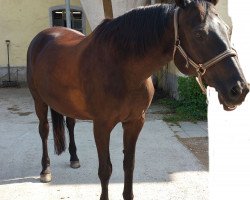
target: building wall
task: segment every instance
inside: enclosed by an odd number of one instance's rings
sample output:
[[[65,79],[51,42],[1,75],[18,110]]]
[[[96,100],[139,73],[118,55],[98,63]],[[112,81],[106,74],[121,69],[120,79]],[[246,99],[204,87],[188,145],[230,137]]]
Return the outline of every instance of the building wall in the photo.
[[[250,177],[250,163],[249,159],[250,151],[250,125],[249,121],[250,111],[250,95],[248,94],[244,102],[233,111],[230,112],[224,111],[218,100],[217,92],[213,89],[208,89],[208,102],[208,119],[209,141],[209,177],[210,199],[220,199],[233,200],[237,199],[246,200],[250,200],[250,191],[249,193],[250,183],[249,181]],[[232,34],[232,41],[238,53],[239,62],[246,79],[250,83],[249,53],[250,36],[250,30],[248,27],[250,16],[249,7],[250,9],[250,1],[242,0],[228,0],[229,14],[232,20],[233,29]]]
[[[7,53],[5,40],[11,40],[10,49],[10,63],[13,72],[16,72],[16,68],[19,67],[19,78],[25,79],[26,57],[27,47],[34,36],[40,31],[46,28],[50,27],[51,22],[50,21],[49,8],[56,6],[65,5],[65,0],[22,0],[0,0],[1,9],[0,16],[0,82],[3,75],[7,73]],[[102,5],[102,0],[71,0],[71,6],[83,7],[88,19],[89,19],[90,27],[86,21],[87,27],[86,27],[88,34],[91,30],[90,26],[94,28],[104,17]],[[169,92],[172,96],[176,97],[177,91],[177,76],[180,74],[172,62],[163,69],[162,73],[166,73],[166,78],[160,73],[158,73],[161,78],[161,87]],[[113,12],[115,17],[134,7],[147,4],[149,0],[112,0]],[[222,17],[227,23],[231,25],[231,20],[228,14],[228,0],[220,0],[217,7]],[[174,0],[156,0],[156,3],[161,2],[171,2]]]
[[[229,17],[228,8],[228,0],[220,0],[216,6],[217,9],[220,14],[220,15],[225,22],[230,26],[232,26],[232,23],[230,15]]]
[[[86,14],[90,24],[92,31],[104,18],[104,13],[103,4],[102,0],[80,0],[83,6],[83,8]],[[115,17],[119,16],[123,14],[127,11],[132,9],[133,8],[144,5],[148,4],[149,0],[111,0],[112,3],[113,15]]]
[[[104,12],[103,7],[102,0],[80,0],[83,8],[86,14],[92,30],[104,19]]]
[[[26,64],[26,54],[28,46],[33,37],[39,32],[44,29],[50,27],[49,10],[50,7],[64,5],[66,1],[62,0],[35,0],[0,0],[1,9],[0,16],[0,77],[6,74],[7,58],[7,49],[6,45],[5,40],[10,40],[10,63],[11,67],[19,67],[20,71],[20,77],[24,73]],[[80,0],[71,0],[71,5],[76,6],[81,8]]]

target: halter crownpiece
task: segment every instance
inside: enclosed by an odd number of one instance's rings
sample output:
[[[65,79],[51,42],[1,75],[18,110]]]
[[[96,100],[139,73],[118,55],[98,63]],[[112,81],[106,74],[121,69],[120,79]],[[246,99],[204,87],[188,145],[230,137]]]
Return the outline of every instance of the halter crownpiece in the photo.
[[[202,81],[202,76],[206,73],[207,69],[225,58],[231,56],[229,57],[237,56],[237,53],[233,48],[229,49],[226,50],[208,61],[202,64],[198,64],[189,57],[185,51],[181,46],[178,31],[178,14],[179,8],[177,8],[174,13],[174,23],[175,39],[173,55],[173,57],[174,59],[177,49],[185,59],[186,61],[186,66],[184,67],[188,68],[190,64],[192,66],[196,69],[197,75],[196,79],[203,93],[206,94],[206,89]]]

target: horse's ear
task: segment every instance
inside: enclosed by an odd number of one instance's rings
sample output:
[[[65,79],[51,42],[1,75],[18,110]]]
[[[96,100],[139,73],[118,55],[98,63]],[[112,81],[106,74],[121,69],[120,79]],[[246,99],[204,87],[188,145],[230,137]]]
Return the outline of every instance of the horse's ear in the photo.
[[[210,2],[215,5],[217,4],[219,0],[208,0],[206,1]]]
[[[187,7],[187,5],[192,1],[190,0],[175,0],[176,5],[181,8],[183,8],[183,9]]]

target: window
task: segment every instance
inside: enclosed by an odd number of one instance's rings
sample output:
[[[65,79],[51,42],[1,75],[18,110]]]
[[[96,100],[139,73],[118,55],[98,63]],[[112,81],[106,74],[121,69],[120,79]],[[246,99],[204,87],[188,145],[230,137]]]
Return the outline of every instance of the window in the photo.
[[[84,21],[83,16],[84,16],[82,11],[77,9],[71,9],[71,28],[80,32],[85,33]],[[51,12],[51,17],[52,19],[51,24],[53,26],[61,26],[66,27],[66,10],[62,8],[63,9],[53,9]]]

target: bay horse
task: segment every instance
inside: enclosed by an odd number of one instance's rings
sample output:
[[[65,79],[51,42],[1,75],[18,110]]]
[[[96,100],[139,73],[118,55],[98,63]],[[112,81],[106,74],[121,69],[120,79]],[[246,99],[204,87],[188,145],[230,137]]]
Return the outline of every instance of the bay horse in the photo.
[[[197,77],[200,85],[205,90],[203,83],[214,88],[218,91],[219,100],[226,110],[232,110],[243,102],[248,92],[249,88],[239,64],[236,51],[231,46],[228,27],[219,16],[215,8],[217,0],[176,0],[176,5],[158,5],[138,8],[130,11],[123,15],[114,19],[105,19],[89,36],[85,36],[80,33],[69,29],[56,27],[47,29],[39,33],[32,41],[28,49],[27,58],[27,79],[29,88],[34,100],[36,113],[39,119],[39,131],[42,141],[43,152],[42,157],[42,170],[40,176],[42,182],[51,182],[50,160],[48,154],[47,143],[49,131],[49,125],[47,115],[49,106],[51,109],[55,148],[55,152],[59,155],[65,150],[64,121],[66,115],[66,124],[69,131],[70,139],[69,148],[71,165],[74,169],[80,166],[74,139],[74,131],[75,119],[93,120],[93,129],[99,161],[99,168],[98,173],[101,183],[102,191],[100,200],[108,200],[108,185],[112,170],[109,148],[110,134],[117,123],[121,121],[124,131],[123,139],[124,157],[123,165],[125,174],[123,196],[125,200],[133,200],[133,191],[132,187],[135,156],[136,142],[145,120],[145,113],[151,102],[154,92],[154,88],[150,76],[171,60],[174,60],[177,67],[184,74]]]

